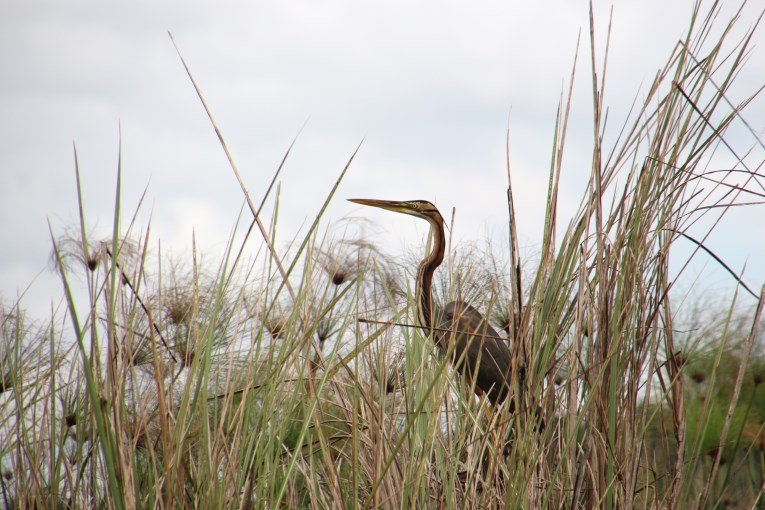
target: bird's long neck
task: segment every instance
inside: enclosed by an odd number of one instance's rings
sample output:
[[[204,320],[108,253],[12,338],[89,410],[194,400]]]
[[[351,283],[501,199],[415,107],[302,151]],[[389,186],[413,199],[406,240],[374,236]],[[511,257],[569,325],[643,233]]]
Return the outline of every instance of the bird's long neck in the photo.
[[[428,218],[431,228],[431,237],[433,242],[431,251],[419,265],[416,283],[416,298],[418,314],[418,319],[421,327],[429,333],[432,325],[432,285],[433,275],[436,269],[443,261],[445,248],[443,222],[435,219]]]

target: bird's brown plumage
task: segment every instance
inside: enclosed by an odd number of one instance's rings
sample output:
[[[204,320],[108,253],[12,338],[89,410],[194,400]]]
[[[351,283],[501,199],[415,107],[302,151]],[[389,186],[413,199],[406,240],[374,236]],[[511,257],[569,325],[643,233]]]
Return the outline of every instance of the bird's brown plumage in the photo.
[[[452,362],[455,366],[475,387],[477,393],[485,393],[493,405],[502,402],[508,396],[510,388],[510,365],[511,353],[507,343],[475,308],[462,301],[452,301],[445,307],[441,318],[439,330],[435,333],[438,345],[442,352],[447,353],[450,345],[453,345]]]

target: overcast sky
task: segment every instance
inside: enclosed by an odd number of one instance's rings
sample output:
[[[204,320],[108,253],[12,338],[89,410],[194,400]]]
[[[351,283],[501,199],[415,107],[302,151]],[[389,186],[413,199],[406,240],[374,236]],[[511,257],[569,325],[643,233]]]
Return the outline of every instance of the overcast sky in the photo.
[[[166,33],[172,31],[213,111],[253,197],[259,200],[287,146],[308,118],[282,177],[280,236],[285,241],[313,216],[361,138],[364,142],[329,212],[328,219],[360,214],[380,224],[393,255],[425,234],[426,225],[348,204],[347,197],[432,200],[445,212],[457,207],[456,234],[462,240],[501,239],[506,222],[504,140],[510,108],[512,160],[522,243],[531,252],[539,241],[556,105],[571,68],[578,34],[588,35],[588,4],[584,1],[521,2],[387,1],[122,2],[5,0],[0,7],[0,295],[7,304],[46,266],[51,246],[46,219],[58,233],[78,223],[72,145],[78,144],[88,222],[101,234],[108,232],[112,217],[119,122],[123,131],[124,209],[131,212],[148,184],[142,226],[151,214],[153,238],[162,240],[163,250],[187,251],[193,230],[203,250],[221,250],[242,204],[242,194]],[[615,1],[606,101],[615,124],[622,119],[636,94],[649,82],[686,29],[692,1]],[[560,218],[569,219],[584,189],[591,142],[591,99],[588,45],[583,43],[564,168]],[[747,281],[757,289],[765,278],[765,205],[729,215],[708,243],[735,269],[747,264]],[[731,100],[738,102],[765,82],[765,37],[759,32],[757,44]],[[42,313],[60,298],[60,282],[47,270],[37,279],[24,303],[35,313]],[[759,97],[746,111],[747,120],[760,132],[765,128],[765,102]],[[611,3],[595,1],[596,21],[601,50]],[[752,24],[762,4],[745,12],[742,29]],[[731,282],[713,270],[708,285],[727,285]],[[754,142],[745,133],[735,140],[742,151]]]

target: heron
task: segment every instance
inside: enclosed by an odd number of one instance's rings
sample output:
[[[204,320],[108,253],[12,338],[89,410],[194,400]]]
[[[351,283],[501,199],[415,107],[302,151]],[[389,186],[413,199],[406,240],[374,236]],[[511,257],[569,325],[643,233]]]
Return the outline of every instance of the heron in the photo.
[[[485,394],[493,406],[500,404],[509,398],[511,385],[511,352],[508,344],[473,306],[461,300],[452,301],[446,305],[434,322],[434,312],[432,296],[432,282],[435,271],[443,261],[445,249],[444,220],[436,206],[426,200],[395,201],[368,199],[348,199],[352,202],[417,217],[429,221],[432,240],[432,248],[419,265],[416,279],[415,294],[418,325],[433,339],[441,352],[447,355],[451,353],[450,362],[465,378],[479,396]],[[507,407],[512,412],[514,408],[512,399]]]

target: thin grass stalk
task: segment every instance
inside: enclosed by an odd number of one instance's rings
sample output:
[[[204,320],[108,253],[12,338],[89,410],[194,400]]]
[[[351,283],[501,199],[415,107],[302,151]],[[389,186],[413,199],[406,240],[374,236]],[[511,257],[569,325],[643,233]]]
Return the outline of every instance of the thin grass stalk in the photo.
[[[745,368],[751,354],[762,315],[763,309],[765,306],[765,285],[760,291],[760,297],[752,323],[750,332],[746,339],[731,399],[720,436],[720,444],[713,457],[712,466],[706,483],[699,498],[699,507],[705,507],[708,499],[712,481],[714,480],[718,470],[722,451],[722,445],[726,440],[730,429],[734,411],[737,405],[744,377]]]
[[[280,259],[268,234],[260,219],[257,211],[239,172],[236,164],[204,98],[199,87],[196,82],[185,59],[182,55],[171,32],[167,32],[175,49],[211,123],[218,139],[243,193],[254,219],[269,250],[272,259],[282,277],[282,285],[286,287],[293,300],[297,297],[288,280],[288,274],[284,269]]]

